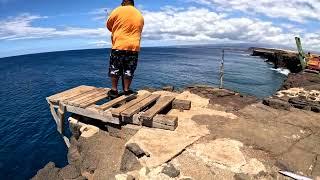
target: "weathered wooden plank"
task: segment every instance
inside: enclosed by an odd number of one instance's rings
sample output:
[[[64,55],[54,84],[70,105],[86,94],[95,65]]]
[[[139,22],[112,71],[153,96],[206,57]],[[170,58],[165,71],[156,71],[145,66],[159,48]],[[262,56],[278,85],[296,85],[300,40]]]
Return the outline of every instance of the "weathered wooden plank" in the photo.
[[[86,86],[82,85],[77,87],[76,87],[62,92],[51,96],[47,97],[47,100],[51,101],[53,103],[58,103],[59,101],[67,99],[85,92],[96,88],[91,86]]]
[[[50,108],[51,113],[56,123],[57,127],[57,131],[61,134],[62,134],[62,130],[60,117],[58,115],[54,108],[54,106],[48,99],[48,101]]]
[[[78,98],[71,101],[68,101],[67,104],[69,105],[76,106],[91,99],[92,96],[99,94],[102,94],[100,93],[104,90],[101,88],[96,88],[95,90],[90,93],[89,93]]]
[[[165,108],[170,104],[172,103],[172,101],[176,98],[172,96],[162,96],[164,97],[160,97],[160,98],[156,103],[155,105],[150,108],[150,109],[143,113],[140,117],[142,120],[150,120],[158,113]]]
[[[154,128],[169,130],[173,131],[177,128],[178,124],[178,117],[176,116],[165,115],[161,115],[157,114],[152,120],[144,120],[142,123],[143,126]]]
[[[64,134],[64,128],[65,130],[64,125],[65,115],[66,109],[63,103],[60,102],[59,104],[59,108],[57,110],[57,115],[60,120],[59,123],[58,128],[59,126],[59,132],[61,132],[61,134]]]
[[[187,100],[185,100],[175,99],[172,104],[174,106],[171,108],[175,109],[184,110],[190,110],[191,108],[191,101]]]
[[[98,88],[94,88],[94,89],[87,91],[76,96],[74,96],[64,100],[63,101],[64,104],[68,104],[68,102],[73,101],[86,95],[91,94],[91,93],[96,91],[97,89]]]
[[[111,111],[114,116],[120,116],[122,112],[129,108],[145,99],[151,95],[151,93],[146,93],[144,94],[139,96],[135,99],[115,109],[114,109]]]
[[[103,89],[98,91],[100,92],[96,94],[93,94],[93,95],[86,98],[80,101],[77,101],[75,104],[74,102],[74,106],[79,107],[87,107],[93,104],[98,101],[108,97],[108,91],[107,89]]]
[[[127,117],[125,116],[121,117],[120,115],[122,122],[124,122],[126,124],[130,124],[137,125],[141,126],[142,125],[142,121],[140,120],[140,116],[141,116],[143,112],[138,112],[140,113],[135,114],[131,117]],[[119,116],[115,116],[113,117],[117,117]]]
[[[79,107],[84,108],[85,108],[94,104],[108,97],[108,91],[111,89],[101,92],[103,93],[90,97],[93,98],[89,100],[80,104]]]
[[[132,116],[140,111],[149,105],[153,102],[157,100],[157,99],[161,96],[157,94],[153,94],[151,95],[145,99],[131,107],[127,109],[121,113],[121,116],[129,117],[133,117]]]
[[[125,96],[124,95],[110,101],[104,104],[99,106],[98,109],[100,109],[102,111],[106,110],[114,106],[122,103],[136,98],[136,95],[132,94],[133,95]]]
[[[100,120],[103,122],[111,123],[116,124],[120,124],[120,120],[117,118],[113,118],[111,114],[111,113],[108,115],[104,113],[106,112],[101,112],[101,111],[95,108],[89,108],[83,109],[85,108],[76,107],[68,105],[66,105],[66,107],[67,111],[75,114],[91,118],[95,119]]]

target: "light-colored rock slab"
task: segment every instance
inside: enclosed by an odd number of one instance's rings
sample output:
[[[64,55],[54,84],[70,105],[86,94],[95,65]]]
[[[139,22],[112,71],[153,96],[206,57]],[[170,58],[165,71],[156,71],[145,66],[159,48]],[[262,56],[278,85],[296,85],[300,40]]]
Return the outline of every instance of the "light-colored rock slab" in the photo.
[[[209,134],[209,132],[206,126],[197,124],[192,120],[191,120],[193,116],[204,114],[220,116],[236,120],[237,116],[233,114],[206,108],[209,104],[209,100],[193,94],[187,91],[186,91],[181,94],[177,95],[182,99],[191,100],[192,106],[190,110],[182,112],[174,109],[169,112],[168,115],[177,116],[178,118],[178,126],[175,131],[170,132],[165,130],[157,129],[152,129],[144,127],[140,129],[138,133],[131,138],[128,143],[135,143],[139,145],[144,151],[149,153],[151,157],[145,157],[140,159],[145,166],[153,167],[158,166],[168,161],[181,152],[182,150],[202,137]]]
[[[196,156],[201,158],[205,163],[211,166],[215,166],[224,169],[228,169],[232,171],[237,173],[241,172],[240,167],[246,164],[245,156],[244,155],[240,150],[240,149],[243,145],[241,142],[229,139],[218,139],[207,143],[195,144],[186,150],[192,153]]]
[[[81,137],[87,138],[91,137],[99,132],[99,128],[95,127],[97,126],[88,125],[84,125],[86,126],[82,126],[80,129],[81,135]]]
[[[241,171],[246,174],[255,175],[260,173],[261,172],[266,172],[266,168],[265,167],[261,162],[254,158],[252,159],[250,159],[248,163],[245,165],[241,167]]]
[[[144,151],[150,154],[150,158],[142,158],[143,163],[144,163],[149,167],[153,167],[158,166],[166,162],[178,154],[186,147],[193,143],[200,138],[210,133],[205,126],[198,125],[193,121],[191,120],[191,116],[185,116],[179,120],[179,124],[178,128],[174,131],[170,131],[158,129],[153,129],[144,127],[139,130],[138,133],[133,136],[127,143],[135,143],[139,145]]]

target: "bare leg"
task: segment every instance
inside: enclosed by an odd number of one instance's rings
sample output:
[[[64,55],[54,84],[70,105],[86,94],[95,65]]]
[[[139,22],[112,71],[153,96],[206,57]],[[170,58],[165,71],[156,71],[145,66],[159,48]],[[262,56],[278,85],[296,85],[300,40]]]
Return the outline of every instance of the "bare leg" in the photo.
[[[119,77],[111,77],[112,85],[112,90],[117,91],[118,89],[118,83]]]
[[[130,88],[130,84],[131,86],[132,79],[124,78],[123,82],[124,80],[124,85],[123,89],[124,91],[128,91]]]

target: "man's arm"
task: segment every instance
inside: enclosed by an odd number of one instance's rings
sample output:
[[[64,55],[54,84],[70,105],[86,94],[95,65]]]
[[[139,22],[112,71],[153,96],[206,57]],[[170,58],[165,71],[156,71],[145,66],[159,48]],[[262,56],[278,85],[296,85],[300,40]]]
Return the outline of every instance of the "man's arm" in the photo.
[[[116,19],[117,13],[117,9],[119,8],[114,9],[112,12],[111,12],[106,24],[107,27],[110,32],[112,32],[113,26]]]
[[[113,14],[111,14],[107,21],[106,25],[109,31],[112,32],[112,28],[114,23],[114,17],[111,15]]]

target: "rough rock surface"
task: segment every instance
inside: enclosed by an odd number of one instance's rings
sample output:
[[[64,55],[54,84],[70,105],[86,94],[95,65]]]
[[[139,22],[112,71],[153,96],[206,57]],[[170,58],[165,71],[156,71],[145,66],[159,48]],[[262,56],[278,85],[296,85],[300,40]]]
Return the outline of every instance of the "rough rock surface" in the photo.
[[[120,168],[121,171],[126,173],[127,172],[141,169],[142,167],[142,166],[138,160],[138,159],[135,154],[131,151],[127,149],[124,152],[124,154],[122,156]]]
[[[76,167],[73,165],[67,165],[67,166],[61,169],[59,173],[62,178],[65,179],[75,179],[79,177],[80,176],[81,176],[80,170]]]
[[[191,86],[186,89],[187,90],[194,94],[201,96],[201,97],[209,99],[209,103],[212,105],[219,105],[222,110],[229,111],[236,111],[246,106],[254,103],[258,101],[258,99],[254,97],[250,96],[245,96],[235,92],[229,90],[210,87],[211,86]]]
[[[288,78],[284,83],[281,89],[288,89],[298,87],[303,87],[308,90],[320,90],[320,80],[319,75],[311,73],[306,73],[300,72],[302,73],[293,74],[289,74]]]
[[[263,104],[271,107],[277,109],[290,110],[291,105],[288,102],[277,99],[267,98],[266,97],[263,101]]]
[[[173,164],[170,163],[168,164],[163,165],[163,168],[161,172],[164,174],[165,174],[172,178],[178,177],[180,174],[180,169],[179,171],[176,167],[175,168]]]
[[[169,131],[136,126],[132,128],[128,136],[124,136],[124,128],[95,131],[88,136],[81,136],[80,127],[73,127],[75,134],[80,133],[75,138],[71,138],[71,145],[68,155],[69,165],[61,169],[55,167],[54,163],[49,163],[46,167],[39,171],[33,179],[79,179],[83,178],[94,179],[126,179],[130,178],[139,179],[288,179],[277,173],[279,169],[288,170],[303,175],[315,178],[320,175],[320,117],[318,113],[307,110],[293,108],[287,109],[286,104],[276,103],[275,108],[267,106],[252,97],[246,97],[234,92],[205,86],[198,87],[194,86],[181,93],[165,91],[158,91],[153,93],[169,95],[192,102],[191,109],[183,112],[175,109],[170,111],[168,115],[177,116],[179,122],[176,131]],[[305,77],[309,82],[290,82],[290,86],[301,85],[306,92],[317,93],[311,88],[317,87],[318,80],[314,77]],[[290,97],[279,97],[279,100],[289,102]],[[299,90],[298,95],[304,94]],[[283,93],[288,95],[289,91]],[[118,136],[113,137],[109,134]]]
[[[60,175],[59,173],[60,169],[54,166],[56,165],[52,162],[49,163],[42,169],[38,171],[36,175],[31,179],[34,180],[63,180],[63,179]]]

